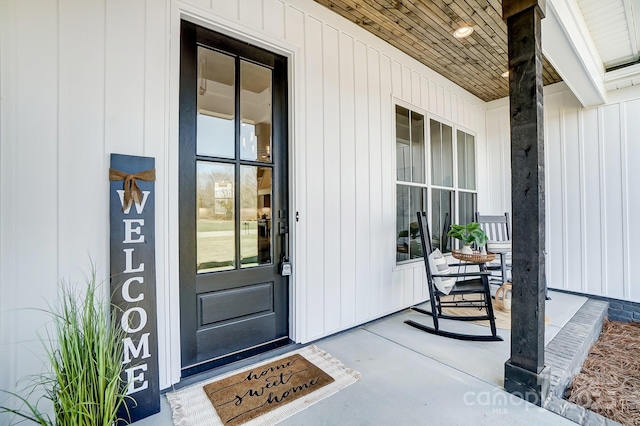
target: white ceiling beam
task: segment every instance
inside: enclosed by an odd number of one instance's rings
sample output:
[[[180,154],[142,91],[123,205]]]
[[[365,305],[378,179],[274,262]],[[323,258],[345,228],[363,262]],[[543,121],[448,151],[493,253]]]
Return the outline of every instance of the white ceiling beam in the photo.
[[[542,21],[542,51],[584,107],[600,105],[607,102],[606,91],[604,83],[604,70],[600,56],[589,33],[579,8],[575,0],[547,0],[546,7],[546,17]]]

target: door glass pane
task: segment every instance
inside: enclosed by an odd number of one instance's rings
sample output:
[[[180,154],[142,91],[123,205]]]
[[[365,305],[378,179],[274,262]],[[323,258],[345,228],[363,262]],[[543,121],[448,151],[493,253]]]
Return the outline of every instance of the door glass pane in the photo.
[[[197,154],[202,155],[229,158],[235,158],[235,129],[234,125],[235,111],[235,61],[233,57],[221,53],[198,47],[197,116]]]
[[[431,140],[432,172],[432,184],[439,186],[453,187],[453,152],[452,127],[431,119],[430,123],[431,133],[430,131]]]
[[[235,166],[229,164],[213,163],[198,161],[197,166],[197,247],[197,273],[220,271],[235,268],[235,194],[234,186]]]
[[[465,225],[471,222],[475,221],[476,203],[476,194],[472,193],[460,192],[458,197],[459,199],[460,224]]]
[[[416,213],[424,210],[425,200],[425,189],[420,187],[414,187],[402,185],[397,185],[397,216],[396,231],[397,235],[396,246],[396,261],[402,261],[422,257],[422,252]]]
[[[271,148],[272,98],[272,71],[268,68],[244,61],[241,61],[240,79],[241,89],[241,126],[240,155],[243,160],[257,161],[271,163]]]
[[[240,198],[241,210],[240,219],[241,223],[240,234],[241,268],[243,268],[272,263],[271,227],[272,223],[271,207],[272,197],[272,169],[268,167],[241,166]]]
[[[434,189],[432,191],[432,243],[433,249],[438,248],[443,252],[448,252],[452,250],[451,237],[446,236],[452,222],[453,212],[453,191]]]
[[[409,116],[409,110],[400,106],[396,106],[396,152],[397,174],[397,180],[404,181],[411,181],[411,162],[410,139]]]
[[[424,163],[424,116],[411,111],[411,138],[412,172],[412,181],[418,183],[425,183],[425,175],[423,163]]]
[[[468,189],[475,190],[475,145],[473,136],[459,130],[457,131],[458,161],[458,173],[459,187],[463,189]]]

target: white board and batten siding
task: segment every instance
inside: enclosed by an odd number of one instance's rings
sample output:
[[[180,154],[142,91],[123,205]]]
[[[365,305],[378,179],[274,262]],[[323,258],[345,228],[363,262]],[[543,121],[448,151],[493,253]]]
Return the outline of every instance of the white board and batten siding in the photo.
[[[109,278],[108,192],[107,171],[111,152],[156,157],[156,242],[159,354],[162,389],[179,380],[179,352],[177,188],[179,21],[183,17],[290,56],[292,217],[299,211],[301,221],[292,223],[294,271],[292,297],[292,328],[295,341],[307,342],[394,312],[426,298],[424,269],[420,261],[411,266],[395,267],[395,180],[394,99],[475,134],[479,158],[487,157],[483,102],[360,28],[310,0],[213,0],[133,2],[125,0],[91,1],[8,0],[0,3],[1,106],[0,277],[1,339],[0,388],[11,389],[18,378],[41,371],[33,359],[38,356],[37,332],[43,333],[44,316],[20,309],[44,306],[55,297],[61,277],[80,282],[94,260],[100,281]],[[479,161],[479,207],[491,205],[483,196],[492,178]]]
[[[547,282],[549,287],[640,302],[640,281],[634,271],[634,242],[640,240],[640,227],[637,220],[640,215],[640,203],[638,195],[640,188],[640,175],[635,165],[640,163],[640,146],[634,135],[640,134],[640,92],[636,87],[609,93],[609,104],[585,110],[564,83],[546,88],[544,100],[545,116],[545,133]],[[510,211],[508,180],[510,176],[508,106],[487,104],[487,138],[493,142],[488,146],[493,153],[487,157],[494,170],[500,170],[504,177],[492,177],[489,195],[492,203],[504,202],[502,209]]]
[[[295,226],[294,268],[295,272],[294,309],[296,313],[295,340],[306,342],[366,322],[425,299],[424,269],[420,261],[409,267],[395,268],[395,143],[393,139],[395,114],[393,98],[477,134],[478,151],[484,150],[484,111],[482,102],[385,43],[316,3],[305,1],[255,1],[250,8],[242,0],[238,9],[227,2],[218,10],[219,2],[196,2],[203,11],[199,18],[211,21],[214,29],[220,13],[226,24],[240,33],[245,26],[264,34],[270,44],[281,45],[284,52],[293,46],[293,167],[293,212],[298,211],[301,219]]]

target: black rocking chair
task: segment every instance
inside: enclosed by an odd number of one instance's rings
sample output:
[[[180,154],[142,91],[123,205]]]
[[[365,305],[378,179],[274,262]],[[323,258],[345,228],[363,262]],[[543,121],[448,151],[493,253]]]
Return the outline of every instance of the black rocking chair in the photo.
[[[432,317],[433,327],[410,320],[404,321],[408,325],[429,333],[445,337],[471,341],[500,341],[504,340],[497,333],[489,286],[489,280],[490,272],[484,270],[473,272],[439,273],[431,270],[429,259],[432,253],[431,238],[427,222],[426,212],[417,212],[423,255],[427,276],[427,282],[430,298],[431,311],[413,306],[412,310]],[[491,335],[464,334],[440,329],[440,319],[467,321],[488,320],[490,324]],[[442,293],[435,284],[434,278],[464,278],[455,283],[448,295],[454,296],[454,300],[441,300]],[[442,308],[461,308],[463,307],[476,307],[480,311],[484,310],[486,313],[482,315],[450,315],[443,313]],[[468,263],[464,265],[476,265],[484,269],[482,264]],[[463,299],[467,295],[476,295],[471,299]],[[460,299],[456,300],[459,295]]]

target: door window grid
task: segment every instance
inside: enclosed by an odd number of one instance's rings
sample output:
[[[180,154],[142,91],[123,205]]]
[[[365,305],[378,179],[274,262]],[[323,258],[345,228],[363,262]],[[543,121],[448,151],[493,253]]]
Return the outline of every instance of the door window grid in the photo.
[[[216,272],[272,264],[274,260],[271,228],[272,214],[271,202],[272,196],[272,72],[270,68],[249,62],[242,59],[199,46],[197,50],[198,59],[197,122],[196,126],[197,156],[197,227],[196,260],[198,273]]]
[[[412,233],[412,224],[415,229],[415,215],[417,210],[427,210],[430,220],[433,246],[444,252],[449,252],[454,248],[452,239],[446,235],[452,222],[464,224],[472,221],[477,207],[475,137],[458,128],[433,119],[428,119],[428,129],[425,129],[427,122],[422,115],[404,106],[396,105],[396,164],[397,168],[396,191],[396,261],[399,265],[422,257],[417,231]],[[421,130],[417,131],[416,122],[421,122]],[[417,146],[422,147],[421,151],[415,150]],[[427,141],[424,137],[425,133],[429,136]],[[428,178],[420,180],[420,175]],[[416,172],[416,167],[423,168]]]

